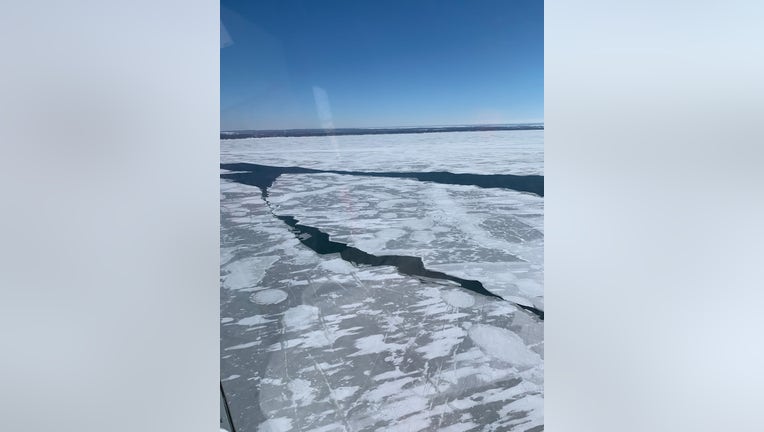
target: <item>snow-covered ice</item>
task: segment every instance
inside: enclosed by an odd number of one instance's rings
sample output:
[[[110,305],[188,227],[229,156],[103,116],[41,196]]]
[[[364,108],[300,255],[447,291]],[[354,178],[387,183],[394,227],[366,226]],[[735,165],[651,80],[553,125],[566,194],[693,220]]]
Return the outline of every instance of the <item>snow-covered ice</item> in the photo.
[[[453,132],[377,135],[254,138],[250,139],[224,140],[221,146],[221,163],[245,162],[279,166],[300,166],[310,168],[373,171],[446,171],[458,173],[489,174],[543,175],[543,130],[527,131],[495,131]]]

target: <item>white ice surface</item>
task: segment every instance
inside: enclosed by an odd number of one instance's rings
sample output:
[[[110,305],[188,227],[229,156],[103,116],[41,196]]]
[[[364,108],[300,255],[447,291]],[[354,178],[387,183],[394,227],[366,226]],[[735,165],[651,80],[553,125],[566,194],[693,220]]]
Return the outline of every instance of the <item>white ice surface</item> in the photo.
[[[221,163],[245,162],[281,166],[301,166],[310,168],[373,171],[448,171],[458,173],[492,174],[543,175],[543,131],[479,131],[470,132],[318,137],[279,137],[227,140],[221,140]]]

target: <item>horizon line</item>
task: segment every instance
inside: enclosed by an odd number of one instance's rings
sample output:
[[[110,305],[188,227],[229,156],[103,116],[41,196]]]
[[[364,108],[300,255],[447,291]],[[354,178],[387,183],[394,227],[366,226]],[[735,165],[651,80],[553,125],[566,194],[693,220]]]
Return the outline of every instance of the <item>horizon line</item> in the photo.
[[[453,124],[424,125],[404,126],[370,126],[336,127],[304,127],[282,128],[243,129],[234,129],[220,130],[221,133],[252,132],[292,131],[321,131],[344,130],[374,130],[397,129],[449,128],[468,127],[504,127],[521,126],[544,125],[544,121],[529,121],[527,122],[499,123]]]
[[[500,131],[544,130],[544,122],[528,122],[526,123],[463,125],[439,126],[415,126],[393,127],[347,128],[314,128],[292,129],[277,129],[220,131],[220,139],[239,139],[254,138],[287,137],[332,136],[397,134],[418,133],[457,132]]]

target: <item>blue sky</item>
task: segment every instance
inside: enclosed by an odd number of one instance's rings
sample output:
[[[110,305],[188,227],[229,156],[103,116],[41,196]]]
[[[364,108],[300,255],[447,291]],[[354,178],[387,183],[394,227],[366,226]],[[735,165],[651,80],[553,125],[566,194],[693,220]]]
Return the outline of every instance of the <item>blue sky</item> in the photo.
[[[543,121],[543,1],[539,0],[425,0],[327,1],[323,0],[239,1],[222,0],[221,6],[221,130],[338,127],[378,127],[510,123]]]

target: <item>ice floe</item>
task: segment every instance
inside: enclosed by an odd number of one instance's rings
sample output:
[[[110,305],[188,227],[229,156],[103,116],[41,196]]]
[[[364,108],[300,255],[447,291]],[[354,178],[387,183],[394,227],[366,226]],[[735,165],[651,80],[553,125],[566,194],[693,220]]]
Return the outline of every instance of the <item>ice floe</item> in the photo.
[[[469,331],[469,336],[483,351],[492,356],[508,363],[522,367],[538,364],[539,360],[539,356],[528,348],[522,339],[513,332],[509,330],[488,325],[473,325]]]
[[[223,286],[227,288],[237,290],[247,288],[254,288],[262,279],[268,268],[280,258],[277,256],[257,256],[238,260],[231,262],[223,268],[225,275],[223,279]]]
[[[463,291],[455,290],[450,290],[443,293],[443,299],[450,305],[456,308],[464,308],[473,306],[475,302],[473,295]]]
[[[285,291],[277,289],[266,289],[261,291],[256,292],[250,296],[251,301],[255,303],[263,305],[270,304],[276,304],[281,302],[287,299],[288,295]]]

